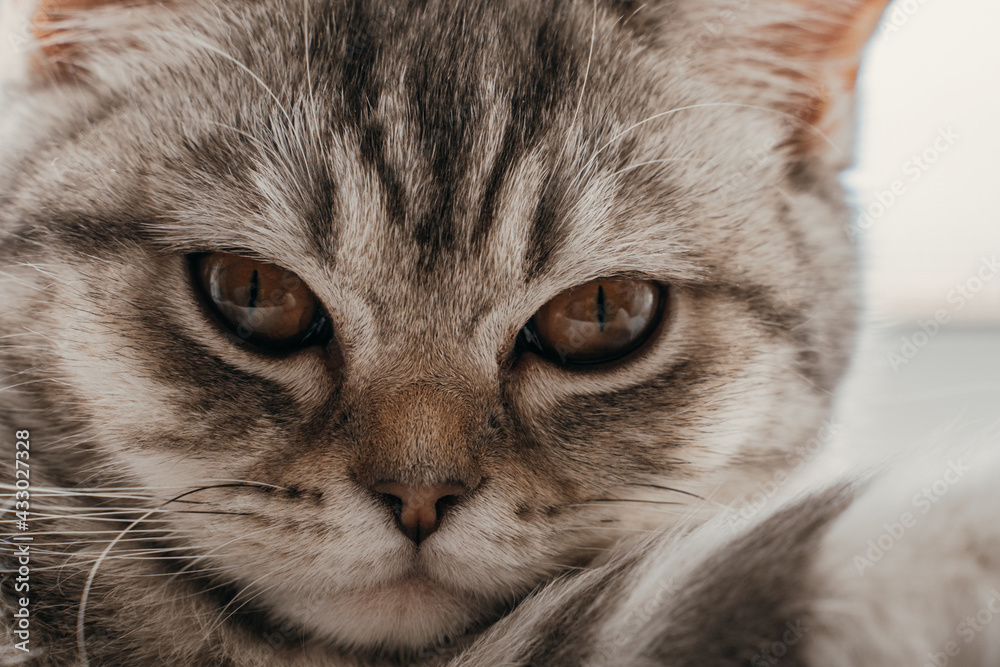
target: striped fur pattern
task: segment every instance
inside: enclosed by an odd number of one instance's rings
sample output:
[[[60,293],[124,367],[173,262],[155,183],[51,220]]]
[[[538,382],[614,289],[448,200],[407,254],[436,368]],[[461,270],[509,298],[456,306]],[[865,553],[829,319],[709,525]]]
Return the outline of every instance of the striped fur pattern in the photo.
[[[1000,660],[1000,631],[994,623],[1000,610],[1000,536],[997,527],[995,479],[1000,470],[1000,455],[995,451],[965,452],[949,457],[928,455],[876,475],[836,484],[781,505],[744,530],[735,531],[725,520],[712,520],[685,537],[660,533],[639,544],[618,550],[608,563],[578,576],[557,581],[521,604],[447,667],[553,665],[655,667],[766,667],[931,666],[984,667]]]
[[[30,429],[35,545],[31,663],[43,665],[284,665],[699,664],[708,636],[721,664],[743,664],[760,641],[785,627],[757,609],[803,610],[804,600],[764,596],[734,612],[737,628],[698,624],[707,602],[726,604],[729,587],[766,586],[787,571],[818,572],[817,545],[855,491],[839,486],[769,518],[727,547],[720,532],[683,536],[787,462],[821,425],[852,346],[855,286],[838,173],[851,159],[851,89],[857,54],[881,7],[873,1],[739,0],[636,2],[605,0],[412,1],[315,0],[79,2],[10,2],[6,16],[23,16],[24,43],[5,70],[0,109],[0,359],[2,432]],[[669,317],[642,352],[608,367],[573,372],[511,349],[518,332],[541,305],[575,284],[610,276],[641,276],[670,286]],[[209,316],[192,286],[189,255],[232,251],[288,268],[308,284],[332,317],[337,345],[275,358],[234,343]],[[446,477],[473,486],[419,550],[394,528],[391,512],[367,487],[385,477],[415,484]],[[655,600],[670,610],[627,623],[646,580],[679,557],[687,566],[718,549],[698,571]],[[642,629],[635,642],[600,641],[625,626]],[[3,581],[4,606],[16,599],[9,577]]]

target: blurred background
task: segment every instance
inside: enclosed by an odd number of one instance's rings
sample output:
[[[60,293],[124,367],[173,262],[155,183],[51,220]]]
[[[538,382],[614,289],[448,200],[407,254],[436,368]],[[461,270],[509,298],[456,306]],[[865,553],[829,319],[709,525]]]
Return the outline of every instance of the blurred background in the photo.
[[[858,212],[854,228],[860,245],[866,300],[863,329],[857,357],[839,399],[838,422],[843,428],[835,450],[846,460],[873,451],[915,447],[942,441],[965,443],[994,439],[1000,432],[1000,79],[1000,42],[995,33],[1000,21],[1000,4],[990,0],[895,0],[869,48],[859,83],[860,103],[859,151],[856,167],[844,175]]]

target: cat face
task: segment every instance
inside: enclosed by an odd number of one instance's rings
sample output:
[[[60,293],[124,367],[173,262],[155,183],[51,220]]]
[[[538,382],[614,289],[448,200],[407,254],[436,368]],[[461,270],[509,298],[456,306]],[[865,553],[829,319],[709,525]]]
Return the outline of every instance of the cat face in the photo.
[[[160,541],[179,549],[170,573],[204,591],[232,590],[228,609],[251,608],[346,647],[414,648],[490,620],[539,584],[654,526],[680,525],[745,493],[817,429],[845,360],[852,326],[851,255],[836,175],[847,159],[849,76],[857,41],[844,17],[866,3],[834,10],[775,0],[768,13],[742,2],[570,2],[288,3],[271,0],[250,6],[95,9],[38,54],[7,117],[0,214],[9,275],[0,334],[18,336],[20,345],[3,351],[3,370],[29,381],[1,398],[4,412],[37,431],[41,474],[52,485],[138,487]],[[280,335],[242,316],[254,291],[275,292],[270,307],[291,309]],[[628,290],[640,292],[625,343],[600,352],[606,312],[622,313]],[[575,335],[557,315],[572,311],[587,328]],[[213,262],[242,267],[213,275]]]

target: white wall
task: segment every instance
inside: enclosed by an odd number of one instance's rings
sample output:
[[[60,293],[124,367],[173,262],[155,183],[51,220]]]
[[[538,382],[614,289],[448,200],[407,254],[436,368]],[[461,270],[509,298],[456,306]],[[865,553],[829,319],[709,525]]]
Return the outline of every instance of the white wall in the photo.
[[[984,258],[1000,257],[1000,33],[1000,3],[995,0],[897,0],[890,6],[879,33],[871,44],[861,76],[861,128],[857,168],[846,175],[847,182],[856,188],[858,209],[876,214],[860,220],[868,227],[863,244],[872,315],[876,321],[918,319],[944,309],[955,323],[1000,322],[1000,274],[974,292]],[[921,168],[914,159],[925,152],[934,162]],[[951,131],[953,146],[936,138]],[[901,195],[886,195],[895,180]],[[968,299],[955,288],[965,284]]]

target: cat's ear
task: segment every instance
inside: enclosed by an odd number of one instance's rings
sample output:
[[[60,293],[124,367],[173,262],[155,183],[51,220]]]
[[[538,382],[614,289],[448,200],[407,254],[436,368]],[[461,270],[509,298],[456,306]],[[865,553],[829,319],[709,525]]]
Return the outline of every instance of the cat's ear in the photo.
[[[0,0],[7,41],[4,58],[8,77],[38,81],[65,81],[86,73],[97,56],[105,56],[136,46],[136,39],[128,34],[139,26],[136,20],[137,13],[145,12],[156,3],[145,0]]]
[[[782,112],[790,122],[790,138],[783,144],[804,158],[828,158],[843,164],[853,142],[854,91],[859,68],[866,45],[876,30],[889,0],[677,0],[652,5],[664,9],[658,29],[679,31],[668,42],[675,55],[677,77],[704,76],[720,87],[725,101],[746,102]],[[668,20],[667,8],[680,13],[682,27]]]
[[[793,150],[805,156],[821,153],[832,143],[840,155],[849,153],[853,139],[854,95],[859,69],[866,46],[877,29],[889,0],[776,0],[755,5],[771,6],[776,10],[761,21],[757,48],[769,53],[769,60],[786,79],[784,110],[800,122],[790,141]]]

